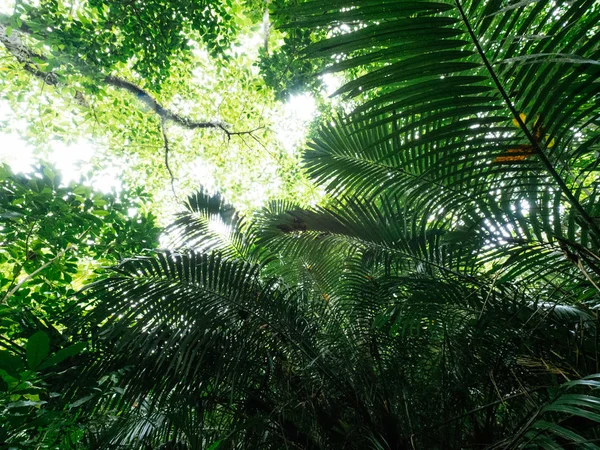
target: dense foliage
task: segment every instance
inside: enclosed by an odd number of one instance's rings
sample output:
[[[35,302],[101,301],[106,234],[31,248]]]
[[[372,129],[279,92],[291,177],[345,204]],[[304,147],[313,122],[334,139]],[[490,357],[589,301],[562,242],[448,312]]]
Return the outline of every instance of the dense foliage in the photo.
[[[82,286],[101,275],[93,273],[102,266],[114,264],[127,255],[146,251],[157,246],[159,230],[152,215],[142,215],[137,212],[141,201],[150,200],[142,191],[132,192],[124,191],[117,195],[100,193],[81,183],[62,184],[59,175],[47,164],[29,175],[13,174],[7,166],[0,167],[0,226],[2,238],[0,242],[0,325],[2,332],[0,339],[0,443],[10,442],[9,448],[31,448],[40,436],[48,444],[67,446],[81,439],[83,430],[77,423],[77,414],[60,411],[68,402],[61,394],[65,379],[77,377],[77,364],[70,359],[86,347],[87,342],[75,338],[65,323],[75,315],[81,314],[74,295]]]
[[[316,196],[298,168],[300,155],[296,148],[305,131],[306,122],[290,113],[258,72],[260,47],[255,44],[263,32],[254,20],[261,20],[265,2],[175,2],[157,1],[74,2],[64,1],[16,2],[11,14],[0,14],[0,132],[20,135],[47,160],[52,158],[52,149],[60,146],[74,158],[77,153],[99,173],[118,174],[128,185],[143,186],[154,198],[154,210],[164,222],[173,202],[173,191],[182,198],[202,184],[225,192],[239,206],[246,209],[257,207],[265,198],[293,197],[300,201],[310,201]],[[280,46],[281,32],[266,34],[272,53]]]
[[[109,72],[121,64],[126,64],[134,57],[133,69],[153,84],[158,84],[168,76],[172,57],[188,48],[189,35],[196,34],[200,35],[213,53],[221,53],[227,47],[229,38],[235,31],[235,23],[231,19],[232,2],[215,2],[179,1],[175,3],[162,0],[138,2],[134,1],[122,1],[110,2],[103,0],[89,1],[85,9],[79,10],[61,1],[45,0],[34,6],[19,2],[15,6],[15,16],[22,14],[28,16],[27,28],[34,36],[41,39],[57,52],[58,58],[49,60],[58,66],[62,62],[59,55],[75,55],[88,65]]]
[[[26,440],[48,448],[206,449],[459,449],[463,448],[522,449],[600,448],[600,354],[598,347],[600,213],[598,205],[600,6],[592,0],[558,4],[550,0],[507,2],[496,0],[392,1],[310,0],[296,4],[274,2],[271,12],[288,46],[302,45],[273,63],[305,57],[307,66],[278,87],[285,90],[317,68],[344,74],[347,81],[336,93],[347,100],[342,111],[313,131],[303,159],[303,171],[327,196],[312,208],[293,197],[274,201],[250,214],[242,214],[220,196],[202,189],[187,199],[186,208],[164,232],[164,250],[135,257],[139,247],[128,248],[131,255],[77,295],[77,312],[64,320],[73,343],[86,343],[88,351],[66,346],[63,353],[78,358],[77,376],[62,385],[58,404],[23,404],[30,415],[49,410],[83,437],[78,442],[58,441],[47,423],[9,435],[7,446]],[[48,333],[6,339],[1,374],[15,386],[15,370],[41,371],[63,356],[49,356]],[[174,118],[146,99],[163,125]]]

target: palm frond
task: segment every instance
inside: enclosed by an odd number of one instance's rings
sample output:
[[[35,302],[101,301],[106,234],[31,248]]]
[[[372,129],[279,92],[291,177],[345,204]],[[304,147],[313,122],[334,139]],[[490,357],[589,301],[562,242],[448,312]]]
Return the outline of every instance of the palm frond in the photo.
[[[554,400],[540,409],[535,416],[538,420],[528,423],[524,430],[509,445],[515,448],[533,448],[556,449],[570,448],[574,445],[579,448],[592,449],[598,449],[599,428],[600,418],[600,398],[595,391],[600,389],[600,383],[598,374],[565,383],[561,386]],[[578,388],[584,388],[585,393],[568,393]],[[579,432],[573,431],[573,425],[576,425]],[[586,426],[582,426],[585,422]]]
[[[336,92],[357,104],[353,112],[321,127],[309,142],[304,165],[309,176],[329,192],[323,205],[305,210],[285,201],[275,202],[245,221],[219,197],[201,192],[189,199],[189,210],[169,229],[180,251],[124,261],[111,277],[88,288],[89,323],[98,327],[95,340],[100,356],[88,373],[114,376],[121,395],[101,398],[96,408],[130,414],[105,426],[107,443],[129,445],[149,439],[154,443],[181,440],[193,447],[206,447],[216,442],[236,448],[539,448],[594,448],[600,416],[597,375],[600,356],[597,345],[600,274],[597,171],[598,129],[600,10],[591,0],[559,4],[550,0],[506,2],[495,0],[448,1],[310,0],[284,10],[293,26],[328,31],[328,37],[307,47],[305,57],[329,59],[331,72],[352,72],[355,76]],[[558,387],[563,380],[581,378]]]
[[[325,19],[331,28],[330,37],[309,47],[306,56],[334,59],[331,70],[359,70],[360,76],[344,85],[337,93],[364,99],[353,114],[349,131],[327,129],[314,141],[319,150],[328,149],[331,141],[345,135],[344,145],[335,144],[337,162],[345,168],[332,170],[313,168],[313,173],[338,173],[342,170],[361,172],[372,190],[377,187],[376,176],[399,189],[408,183],[405,173],[421,182],[423,178],[471,197],[495,191],[529,193],[529,184],[557,188],[565,198],[565,202],[598,238],[600,231],[591,213],[571,191],[582,188],[578,171],[569,155],[574,154],[583,159],[590,146],[587,141],[597,127],[596,120],[599,68],[597,64],[597,25],[600,13],[590,0],[556,8],[551,1],[525,2],[507,6],[500,2],[408,2],[397,8],[380,1],[378,10],[370,3],[309,1],[286,12],[308,28],[324,26]],[[354,139],[352,144],[362,146],[357,154],[347,144],[354,131],[371,136],[369,140]],[[358,188],[358,184],[345,183],[342,188]],[[309,165],[316,155],[310,155]]]
[[[218,250],[226,256],[244,259],[250,259],[252,240],[249,230],[245,229],[245,221],[232,205],[228,204],[219,193],[211,194],[202,189],[189,197],[185,205],[187,211],[178,214],[174,222],[166,228],[168,248],[184,248],[207,252],[214,250]]]

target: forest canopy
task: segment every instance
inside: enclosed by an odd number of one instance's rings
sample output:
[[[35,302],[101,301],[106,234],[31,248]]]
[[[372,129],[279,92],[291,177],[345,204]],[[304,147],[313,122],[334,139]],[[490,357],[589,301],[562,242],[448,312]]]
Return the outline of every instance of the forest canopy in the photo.
[[[379,449],[600,449],[600,320],[600,219],[598,163],[600,148],[600,5],[597,1],[509,0],[179,0],[17,0],[0,6],[0,139],[10,143],[0,170],[0,449]],[[27,164],[18,163],[26,150],[34,155]]]

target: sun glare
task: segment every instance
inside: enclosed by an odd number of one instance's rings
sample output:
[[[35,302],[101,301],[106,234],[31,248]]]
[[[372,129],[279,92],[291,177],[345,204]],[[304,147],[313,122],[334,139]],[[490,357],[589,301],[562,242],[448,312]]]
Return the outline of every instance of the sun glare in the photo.
[[[317,109],[316,102],[312,95],[307,93],[292,95],[288,101],[277,112],[279,116],[273,119],[276,126],[276,130],[277,138],[285,149],[291,153],[299,146],[306,134],[308,125],[317,115]]]
[[[15,7],[15,1],[13,0],[0,0],[0,14],[12,14],[13,11]]]
[[[33,149],[24,142],[18,135],[10,133],[0,134],[0,162],[3,163],[8,164],[14,172],[22,172],[26,173],[31,171],[35,161]]]
[[[49,148],[45,159],[55,167],[61,173],[63,185],[78,181],[89,173],[93,171],[92,159],[95,153],[94,145],[90,142],[82,140],[74,144],[66,144],[60,141],[54,140],[49,142]],[[21,137],[12,133],[0,134],[0,162],[9,165],[14,172],[28,173],[32,171],[34,166],[39,163],[32,147],[27,144]],[[104,192],[109,192],[121,189],[120,173],[122,168],[109,168],[93,173],[90,183],[95,189]]]
[[[316,102],[312,95],[308,93],[304,93],[302,94],[292,95],[284,107],[287,114],[302,122],[309,122],[316,116]]]

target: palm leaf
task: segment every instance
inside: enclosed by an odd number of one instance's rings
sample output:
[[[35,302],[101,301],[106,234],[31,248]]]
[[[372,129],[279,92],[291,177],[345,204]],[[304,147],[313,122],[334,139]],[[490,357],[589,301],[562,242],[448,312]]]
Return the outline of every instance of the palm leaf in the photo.
[[[214,250],[218,250],[226,256],[244,259],[250,259],[252,244],[251,234],[245,228],[244,220],[234,207],[226,202],[220,194],[211,194],[202,189],[189,197],[185,205],[186,211],[178,214],[174,222],[166,228],[168,248],[184,248],[207,252]]]
[[[292,15],[302,25],[312,28],[328,25],[334,27],[330,37],[309,47],[305,53],[310,57],[334,58],[333,71],[355,69],[362,75],[341,87],[338,93],[365,98],[352,117],[352,123],[364,133],[381,123],[392,123],[379,137],[390,144],[379,146],[368,165],[354,166],[369,179],[388,168],[388,178],[396,179],[398,169],[420,178],[425,172],[430,180],[468,194],[474,188],[505,191],[528,192],[528,180],[535,177],[537,185],[553,186],[559,190],[580,221],[584,221],[598,239],[599,230],[590,213],[572,193],[572,184],[577,189],[577,176],[569,165],[569,154],[583,155],[584,149],[572,138],[574,126],[583,137],[593,131],[598,88],[597,33],[593,33],[600,14],[590,1],[557,8],[550,2],[524,2],[506,6],[500,2],[409,2],[396,9],[383,2],[377,12],[371,4],[310,1],[282,13]],[[517,145],[531,145],[534,155],[508,164],[493,164],[494,159]],[[535,131],[532,120],[524,122],[520,115],[524,112],[531,117],[539,116],[543,132]],[[363,155],[378,142],[372,139],[357,155]],[[559,143],[561,149],[548,151],[552,139]],[[340,135],[327,129],[316,142],[318,146],[326,134]],[[520,130],[511,129],[510,119],[515,119]]]
[[[595,393],[589,394],[583,394],[569,393],[570,390],[586,387],[587,391],[600,389],[598,374],[563,384],[555,400],[542,408],[537,415],[546,417],[532,423],[519,443],[518,448],[566,448],[575,444],[578,448],[595,449],[600,448],[592,442],[598,440],[584,436],[574,431],[564,422],[568,419],[572,424],[574,418],[590,424],[589,431],[593,437],[597,438],[598,423],[600,423],[600,399]],[[560,445],[552,438],[558,438],[567,445]]]

